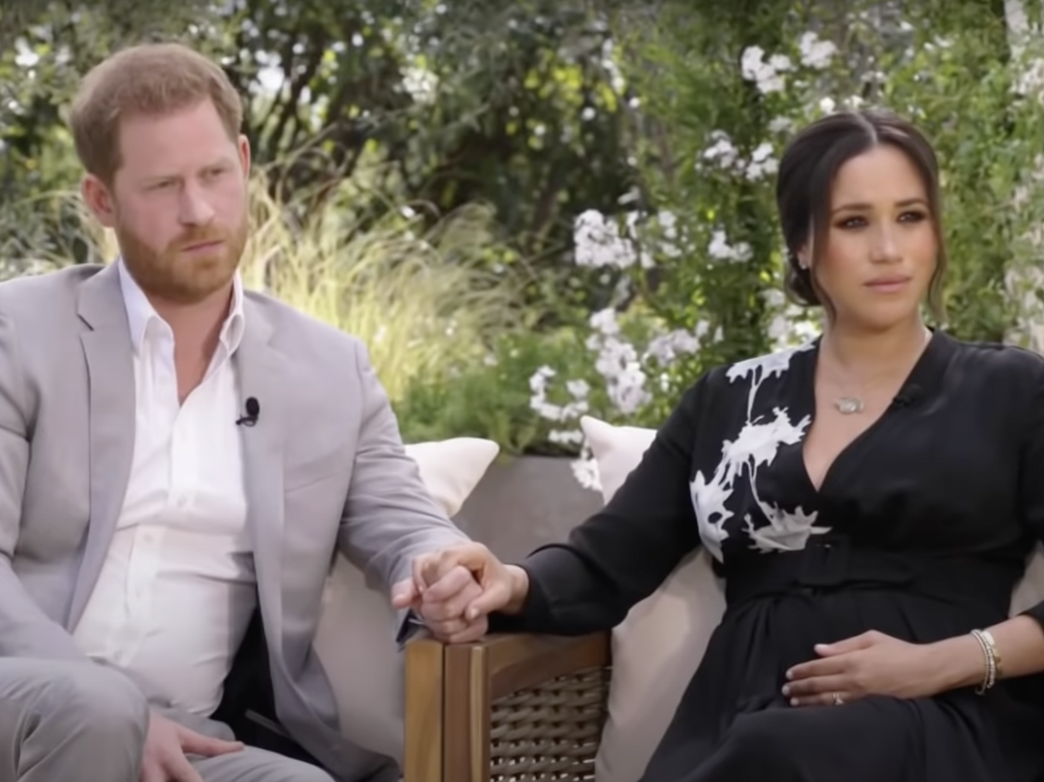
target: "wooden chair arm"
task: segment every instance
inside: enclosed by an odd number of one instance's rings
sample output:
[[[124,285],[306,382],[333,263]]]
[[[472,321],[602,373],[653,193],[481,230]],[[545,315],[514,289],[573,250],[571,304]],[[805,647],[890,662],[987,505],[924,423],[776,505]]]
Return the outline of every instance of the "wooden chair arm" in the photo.
[[[565,782],[593,779],[593,765],[606,716],[610,666],[610,638],[608,632],[578,637],[553,637],[530,635],[494,635],[474,644],[445,646],[443,650],[443,781],[448,782],[489,782],[510,773],[514,778],[551,778]]]
[[[403,768],[404,782],[443,782],[444,728],[444,700],[445,692],[444,669],[445,645],[422,633],[408,642],[405,649],[405,680],[404,747]]]

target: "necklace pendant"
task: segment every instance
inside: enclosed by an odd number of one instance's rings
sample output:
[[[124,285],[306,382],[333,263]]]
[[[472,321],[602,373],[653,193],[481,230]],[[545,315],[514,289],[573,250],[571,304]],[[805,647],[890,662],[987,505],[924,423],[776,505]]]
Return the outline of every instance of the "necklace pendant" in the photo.
[[[862,399],[855,397],[842,397],[834,401],[835,408],[842,414],[847,415],[862,412],[864,406]]]

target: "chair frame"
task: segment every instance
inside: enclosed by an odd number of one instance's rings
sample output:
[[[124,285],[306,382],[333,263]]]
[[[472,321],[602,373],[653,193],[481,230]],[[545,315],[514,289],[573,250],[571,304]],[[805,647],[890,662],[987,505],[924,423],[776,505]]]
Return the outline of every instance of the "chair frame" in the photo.
[[[493,635],[473,644],[447,645],[426,636],[410,640],[406,650],[406,698],[404,782],[485,782],[504,778],[507,768],[515,781],[535,779],[586,780],[594,779],[594,758],[606,716],[611,656],[610,634],[602,633],[568,638],[520,634]]]

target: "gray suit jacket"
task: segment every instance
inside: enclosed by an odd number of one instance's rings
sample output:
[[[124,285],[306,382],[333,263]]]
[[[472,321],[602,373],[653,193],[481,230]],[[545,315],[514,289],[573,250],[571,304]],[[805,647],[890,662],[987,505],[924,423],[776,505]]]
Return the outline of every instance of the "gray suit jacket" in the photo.
[[[257,397],[261,412],[256,427],[241,427],[250,530],[277,712],[286,730],[327,767],[347,781],[373,767],[374,759],[340,736],[336,705],[327,679],[312,650],[324,583],[338,549],[367,574],[370,585],[384,589],[409,575],[414,556],[464,539],[427,493],[415,464],[404,452],[392,409],[359,341],[263,295],[248,292],[245,303],[245,335],[235,357],[242,398]],[[131,341],[116,267],[76,266],[46,275],[14,279],[0,284],[0,655],[45,658],[84,658],[71,636],[96,581],[120,511],[129,477],[134,440],[135,400]],[[154,693],[147,693],[157,706],[165,705]]]

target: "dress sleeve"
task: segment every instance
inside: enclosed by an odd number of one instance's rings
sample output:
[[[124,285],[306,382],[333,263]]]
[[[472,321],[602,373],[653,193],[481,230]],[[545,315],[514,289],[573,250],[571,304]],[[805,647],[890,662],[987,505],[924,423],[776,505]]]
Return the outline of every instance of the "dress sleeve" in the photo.
[[[1033,536],[1044,542],[1044,361],[1034,354],[1033,359],[1032,387],[1027,412],[1026,437],[1023,441],[1019,477],[1020,504],[1024,520]],[[1044,601],[1022,612],[1032,617],[1044,627]]]
[[[685,556],[699,545],[699,534],[689,486],[696,427],[707,376],[690,388],[657,434],[642,459],[604,508],[573,529],[565,543],[542,546],[520,564],[529,575],[530,591],[520,613],[510,617],[495,615],[491,617],[491,631],[522,631],[571,636],[613,628],[623,620],[631,607],[655,591]]]

